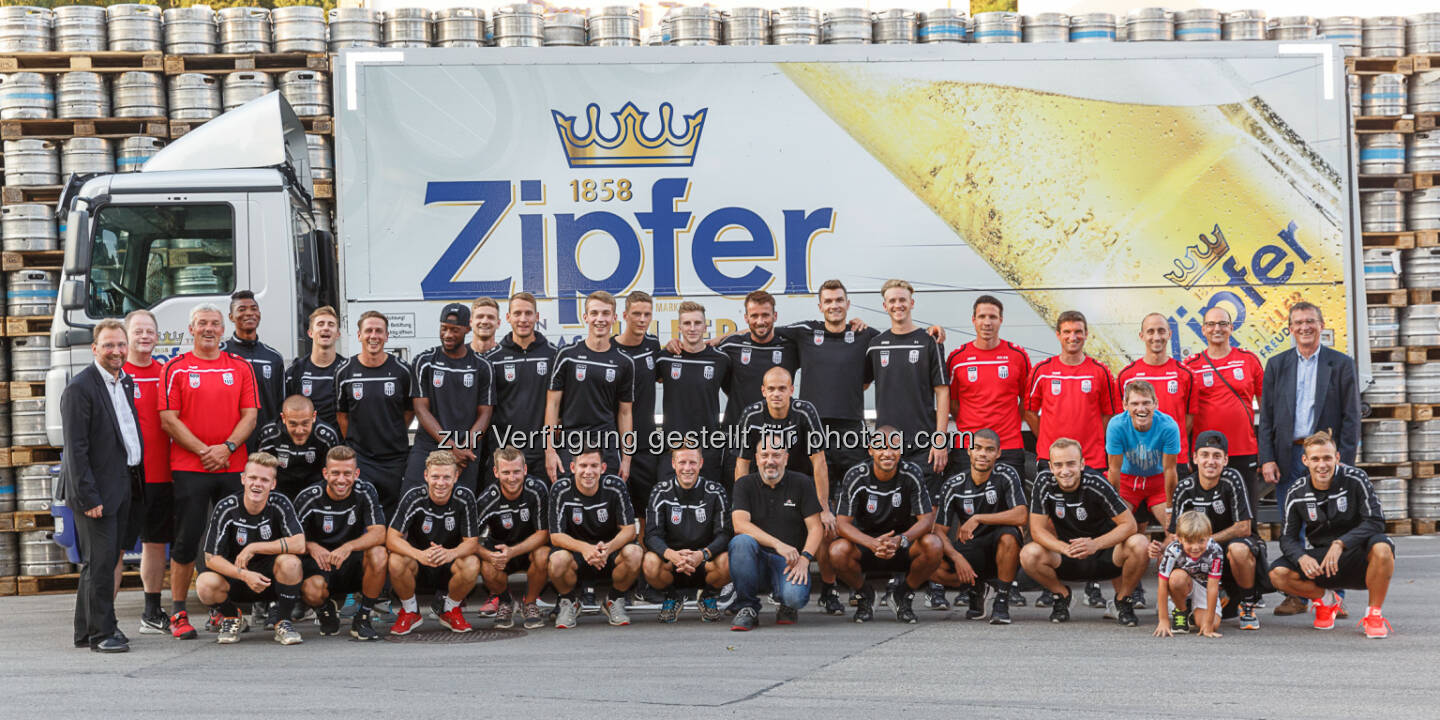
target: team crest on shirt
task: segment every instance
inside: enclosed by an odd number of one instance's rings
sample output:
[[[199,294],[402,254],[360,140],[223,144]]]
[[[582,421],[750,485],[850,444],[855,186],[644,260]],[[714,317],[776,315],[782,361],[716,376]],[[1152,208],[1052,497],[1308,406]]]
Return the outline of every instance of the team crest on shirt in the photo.
[[[386,396],[394,396],[396,388],[394,381],[386,381],[384,385],[384,392]]]
[[[866,511],[872,513],[876,511],[878,507],[877,499],[875,495],[871,494],[867,496]]]
[[[1076,508],[1075,513],[1077,520],[1082,521],[1086,520],[1088,514],[1085,507],[1081,506]]]
[[[423,521],[421,527],[422,533],[430,533],[433,528],[433,519],[427,515]]]
[[[474,386],[474,373],[467,372],[463,376],[462,380],[463,384],[466,388],[470,388]]]
[[[1346,512],[1348,507],[1348,497],[1343,495],[1336,497],[1336,502],[1337,510],[1342,513]]]
[[[902,498],[898,492],[891,495],[891,501],[892,507],[899,507],[901,503]]]
[[[683,516],[683,509],[677,506],[672,509],[670,516],[670,521],[672,525],[681,523]]]
[[[652,371],[654,368],[655,361],[653,356],[646,356],[647,368]]]
[[[1169,394],[1177,394],[1179,389],[1178,380],[1171,379],[1167,383],[1167,390]]]
[[[1214,381],[1213,373],[1209,372],[1205,372],[1202,377],[1202,381],[1205,387],[1213,387]]]
[[[573,525],[579,525],[583,523],[583,509],[578,507],[572,509],[571,520]]]
[[[248,531],[244,528],[237,528],[235,538],[237,544],[243,546],[248,542]]]
[[[323,518],[322,527],[322,531],[327,534],[333,532],[334,528],[334,521],[332,516],[327,515]]]
[[[605,372],[605,376],[606,382],[614,382],[616,375],[616,370],[613,368],[607,368]]]
[[[998,376],[1000,379],[1004,379],[1008,378],[1008,365],[1000,365],[998,368]]]
[[[824,338],[824,331],[820,330],[815,330],[813,333],[813,341],[814,345],[819,346],[823,344]]]
[[[973,500],[970,498],[963,498],[963,509],[966,514],[973,514],[975,508]]]
[[[356,522],[356,516],[353,508],[348,512],[347,519],[347,525],[354,525]]]
[[[288,468],[289,460],[290,458],[288,454],[282,454],[277,458],[282,468]]]
[[[445,518],[445,527],[447,531],[453,531],[455,528],[455,517],[452,515],[447,515]]]
[[[920,354],[918,349],[911,349],[908,354],[908,359],[911,364],[917,364],[920,358]]]
[[[751,349],[747,348],[742,348],[741,350],[740,359],[741,363],[746,365],[750,364],[751,358]]]
[[[262,370],[264,375],[267,380],[271,378],[272,374],[272,367],[268,364],[262,365]]]
[[[1216,514],[1223,514],[1225,511],[1225,505],[1224,500],[1220,498],[1215,498],[1212,503],[1212,508]]]
[[[234,384],[234,380],[233,373],[229,372],[223,372],[222,375],[222,379],[225,385],[230,386]]]
[[[608,521],[608,510],[602,507],[597,510],[597,520],[602,523]]]
[[[268,524],[261,525],[259,529],[262,540],[269,540],[271,536],[272,532],[271,526],[267,523]]]
[[[313,389],[313,383],[309,380],[303,380],[301,388],[303,396],[307,397],[311,396]]]
[[[529,512],[527,507],[522,507],[519,511],[519,516],[521,521],[528,521],[529,517]]]
[[[1061,394],[1061,381],[1057,378],[1051,380],[1051,384],[1050,388],[1051,394],[1057,396]]]
[[[714,378],[714,367],[709,365],[708,365],[703,368],[703,375],[706,380],[710,380]]]
[[[1243,367],[1236,367],[1233,374],[1236,380],[1244,380],[1244,371]]]
[[[882,350],[880,354],[880,359],[881,367],[888,367],[889,361],[889,351]]]
[[[192,389],[200,387],[200,378],[199,374],[195,373],[189,373],[189,384]]]
[[[1082,392],[1087,394],[1091,392],[1093,385],[1091,379],[1082,379],[1081,388]]]
[[[305,455],[307,463],[314,463],[315,461],[316,452],[313,448],[306,451]]]
[[[1308,519],[1313,522],[1318,519],[1318,513],[1316,505],[1313,503],[1307,503],[1306,507]]]
[[[1055,511],[1056,517],[1060,519],[1064,519],[1066,514],[1066,506],[1062,500],[1055,505]]]
[[[356,382],[352,386],[352,396],[355,400],[359,400],[363,398],[363,383]]]
[[[987,503],[991,504],[995,504],[997,501],[997,495],[996,491],[992,488],[986,490],[985,496]]]
[[[504,377],[507,382],[513,382],[516,377],[516,369],[514,365],[508,364],[504,368]]]
[[[671,378],[677,380],[681,378],[682,372],[682,366],[678,363],[672,363],[671,370],[670,374]]]
[[[846,330],[844,337],[844,341],[848,344],[853,344],[854,340],[854,330]]]
[[[542,360],[537,363],[537,374],[542,375],[546,375],[548,371],[548,364],[546,360]]]
[[[704,507],[695,507],[695,514],[697,522],[704,523],[706,518],[706,513]]]
[[[443,372],[438,372],[433,373],[432,380],[432,385],[437,388],[443,387],[444,376]]]
[[[506,529],[511,529],[514,523],[512,515],[509,513],[504,513],[501,518],[502,526]]]
[[[966,367],[966,373],[967,381],[972,382],[972,383],[978,381],[978,367],[972,366]]]
[[[577,381],[584,381],[586,376],[586,367],[582,364],[577,364],[576,367],[575,376]]]
[[[772,365],[778,365],[782,364],[783,360],[783,352],[780,350],[773,350],[772,353]]]

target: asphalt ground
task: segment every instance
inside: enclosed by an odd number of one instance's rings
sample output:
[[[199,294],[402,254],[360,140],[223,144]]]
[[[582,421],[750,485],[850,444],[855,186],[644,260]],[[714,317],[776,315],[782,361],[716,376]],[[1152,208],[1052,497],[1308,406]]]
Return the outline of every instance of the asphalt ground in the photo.
[[[806,608],[795,626],[777,627],[768,608],[757,631],[735,634],[725,624],[707,625],[688,609],[677,625],[661,626],[650,611],[636,611],[632,627],[611,628],[600,615],[585,615],[577,629],[498,633],[472,615],[478,642],[440,630],[432,619],[405,642],[357,643],[345,636],[321,637],[313,624],[303,624],[304,645],[281,647],[257,629],[233,646],[217,646],[209,633],[189,642],[136,633],[142,598],[139,592],[123,592],[117,608],[133,650],[125,655],[102,655],[71,647],[71,596],[0,597],[0,717],[249,717],[526,718],[685,717],[935,717],[959,714],[985,718],[1330,718],[1440,718],[1440,619],[1434,611],[1440,592],[1440,536],[1397,538],[1397,574],[1385,608],[1395,632],[1386,640],[1367,640],[1356,629],[1366,592],[1349,593],[1350,618],[1329,632],[1314,631],[1307,616],[1278,618],[1270,614],[1280,597],[1271,595],[1258,632],[1241,632],[1231,622],[1222,627],[1223,639],[1152,638],[1155,610],[1144,610],[1139,628],[1120,628],[1093,609],[1072,606],[1073,620],[1064,626],[1047,623],[1048,609],[1013,608],[1014,624],[1004,628],[965,620],[962,612],[919,611],[921,623],[901,626],[884,607],[864,626]],[[1154,576],[1145,581],[1154,600]]]

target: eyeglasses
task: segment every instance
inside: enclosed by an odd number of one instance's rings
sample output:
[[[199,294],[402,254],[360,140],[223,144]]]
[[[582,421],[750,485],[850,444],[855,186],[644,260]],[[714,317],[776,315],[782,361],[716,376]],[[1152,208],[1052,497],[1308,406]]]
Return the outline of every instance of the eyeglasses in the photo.
[[[1231,321],[1205,321],[1202,327],[1209,328],[1228,328],[1232,326]]]

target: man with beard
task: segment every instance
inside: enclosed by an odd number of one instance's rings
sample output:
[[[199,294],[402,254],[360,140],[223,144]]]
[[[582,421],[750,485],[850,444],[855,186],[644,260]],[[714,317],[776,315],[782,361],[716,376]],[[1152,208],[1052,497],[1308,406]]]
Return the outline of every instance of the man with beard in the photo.
[[[317,419],[311,400],[296,394],[286,399],[278,420],[261,429],[260,450],[276,456],[280,463],[276,490],[294,501],[302,490],[320,481],[328,452],[342,443],[337,429]]]
[[[413,411],[419,427],[409,455],[405,477],[405,489],[422,485],[425,461],[431,452],[441,448],[450,451],[460,464],[459,485],[477,493],[480,463],[476,452],[490,423],[494,403],[490,365],[464,342],[470,325],[469,311],[464,304],[450,303],[442,308],[439,334],[442,344],[421,353],[415,358],[411,383]]]
[[[371,613],[387,578],[386,521],[374,486],[360,479],[354,451],[345,445],[329,449],[325,458],[324,482],[307,487],[296,500],[297,514],[306,537],[306,553],[302,559],[304,581],[301,592],[306,605],[315,608],[321,634],[329,636],[339,633],[339,609],[334,597],[361,592],[358,608],[352,620],[350,635],[358,640],[371,641],[379,639],[371,624]]]
[[[388,317],[376,311],[365,311],[357,321],[360,353],[341,362],[336,372],[338,426],[348,445],[356,450],[361,476],[376,487],[387,516],[392,517],[399,501],[409,447],[408,428],[413,417],[411,401],[411,373],[400,360],[385,350],[388,337]]]

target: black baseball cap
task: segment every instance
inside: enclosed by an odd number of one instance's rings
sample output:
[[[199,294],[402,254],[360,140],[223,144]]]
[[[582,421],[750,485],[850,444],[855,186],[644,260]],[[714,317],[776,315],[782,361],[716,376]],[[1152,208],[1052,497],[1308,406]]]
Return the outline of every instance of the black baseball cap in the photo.
[[[1213,430],[1200,433],[1196,438],[1192,452],[1204,448],[1211,448],[1218,449],[1228,454],[1228,441],[1225,435],[1218,431]]]
[[[470,310],[465,304],[452,302],[443,307],[440,316],[440,322],[444,324],[449,324],[468,328],[470,324]]]

